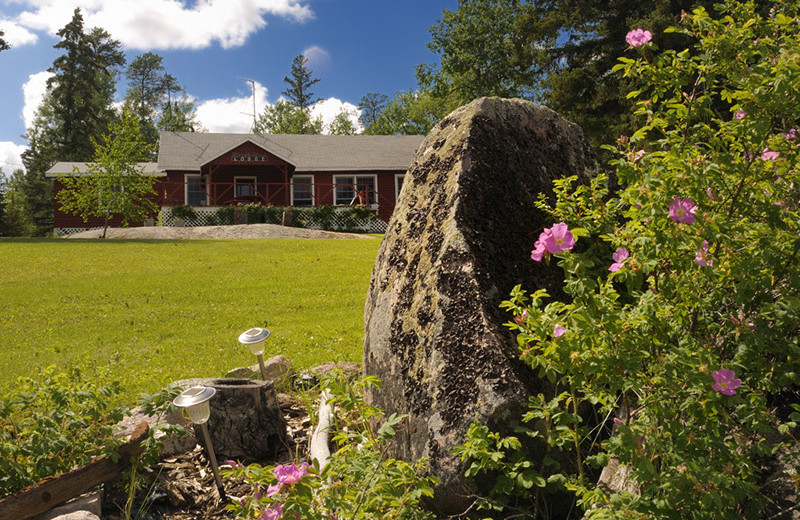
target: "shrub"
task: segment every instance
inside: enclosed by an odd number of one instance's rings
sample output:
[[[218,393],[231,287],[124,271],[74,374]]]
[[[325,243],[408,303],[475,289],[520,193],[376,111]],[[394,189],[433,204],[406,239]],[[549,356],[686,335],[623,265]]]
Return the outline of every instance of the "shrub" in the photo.
[[[554,226],[544,229],[532,252],[533,261],[555,261],[564,269],[566,301],[550,301],[542,289],[529,294],[518,286],[504,306],[515,315],[508,327],[516,331],[522,359],[541,376],[555,383],[555,394],[533,396],[525,420],[531,427],[529,435],[546,440],[549,448],[573,456],[574,465],[556,463],[552,458],[519,484],[570,490],[590,518],[760,518],[774,515],[762,486],[761,461],[797,444],[800,313],[799,130],[794,127],[800,119],[800,31],[796,17],[800,4],[792,0],[775,5],[765,18],[756,13],[752,2],[725,1],[714,18],[701,8],[686,16],[680,30],[695,39],[693,49],[658,53],[655,44],[639,38],[630,50],[639,58],[623,58],[616,69],[628,77],[641,79],[641,87],[629,95],[638,99],[637,113],[648,122],[631,137],[622,136],[611,148],[620,189],[609,197],[605,175],[597,176],[589,186],[576,186],[574,177],[556,182],[556,204],[538,203],[551,215]],[[517,442],[492,437],[476,424],[461,452],[473,459],[472,472],[501,471],[503,486],[518,467]],[[594,485],[596,474],[612,459],[630,471],[628,489],[603,490]],[[509,486],[495,488],[492,505],[509,499]],[[493,451],[503,464],[486,462]]]
[[[128,410],[114,404],[122,389],[118,382],[103,384],[86,380],[80,370],[74,368],[65,373],[57,373],[54,366],[42,372],[37,378],[18,378],[13,393],[3,396],[0,402],[0,496],[9,495],[44,478],[71,470],[74,466],[86,463],[93,457],[103,454],[112,455],[122,441],[113,438],[113,427]]]
[[[171,213],[173,218],[178,218],[184,220],[185,224],[191,225],[197,217],[197,214],[193,207],[185,205],[176,206],[171,209]]]

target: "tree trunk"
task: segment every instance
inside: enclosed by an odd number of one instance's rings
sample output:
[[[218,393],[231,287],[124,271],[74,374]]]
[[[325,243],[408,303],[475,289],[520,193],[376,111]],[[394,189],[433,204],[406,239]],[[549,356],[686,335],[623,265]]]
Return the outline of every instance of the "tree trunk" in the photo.
[[[179,383],[186,388],[197,385],[209,386],[216,389],[216,395],[209,401],[211,413],[207,426],[213,447],[220,463],[227,459],[248,462],[275,462],[280,455],[289,451],[289,442],[286,432],[286,424],[279,408],[272,381],[259,381],[244,379],[193,379]],[[201,438],[200,426],[195,426],[195,436]]]

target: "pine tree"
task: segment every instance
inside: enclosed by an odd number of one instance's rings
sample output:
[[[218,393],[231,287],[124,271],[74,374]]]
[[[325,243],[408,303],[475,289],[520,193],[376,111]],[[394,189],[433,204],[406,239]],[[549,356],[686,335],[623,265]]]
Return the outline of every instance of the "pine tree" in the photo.
[[[321,80],[312,77],[312,72],[307,66],[308,61],[305,56],[299,55],[293,60],[290,72],[290,76],[284,77],[284,81],[288,86],[287,90],[281,92],[289,102],[299,108],[308,109],[311,105],[315,103],[314,95],[311,91],[311,87]]]
[[[83,28],[83,17],[77,8],[71,21],[57,33],[62,39],[54,47],[65,52],[54,60],[53,66],[47,69],[55,75],[47,81],[54,110],[54,120],[50,122],[59,138],[60,152],[59,159],[67,161],[86,161],[91,159],[93,152],[91,137],[98,137],[106,131],[114,116],[112,104],[116,80],[120,67],[124,65],[124,55],[119,49],[119,42],[112,39],[106,31],[96,28],[87,34]]]
[[[378,116],[390,98],[384,94],[371,92],[364,95],[359,102],[358,109],[362,112],[359,118],[360,123],[365,127],[368,127],[376,122]]]
[[[158,140],[158,131],[156,127],[157,114],[161,107],[162,100],[166,95],[165,71],[162,57],[152,52],[148,52],[135,58],[129,65],[126,71],[128,86],[124,104],[126,110],[132,113],[138,121],[140,132],[150,151],[150,156],[154,159]],[[170,76],[171,81],[175,79]]]
[[[90,161],[93,155],[92,140],[100,137],[107,130],[115,115],[112,105],[117,75],[124,62],[124,54],[119,50],[120,44],[102,29],[96,28],[86,34],[80,9],[76,9],[71,21],[57,33],[62,40],[53,47],[64,52],[55,59],[49,71],[55,74],[48,81],[48,90],[38,109],[33,123],[25,134],[30,147],[21,155],[26,171],[20,189],[25,199],[26,211],[32,221],[34,234],[43,235],[52,231],[53,214],[52,182],[45,178],[45,171],[57,161]]]

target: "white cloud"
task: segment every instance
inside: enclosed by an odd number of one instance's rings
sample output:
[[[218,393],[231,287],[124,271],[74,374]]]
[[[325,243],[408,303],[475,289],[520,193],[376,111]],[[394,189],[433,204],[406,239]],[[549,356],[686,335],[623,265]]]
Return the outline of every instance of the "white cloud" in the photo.
[[[251,94],[241,97],[221,98],[197,102],[197,118],[201,125],[210,132],[235,133],[250,133],[253,121],[253,98],[251,89]],[[262,113],[267,103],[267,88],[255,81],[256,114]]]
[[[16,20],[20,25],[54,34],[70,20],[74,9],[80,6],[86,27],[102,27],[127,48],[144,50],[159,49],[204,49],[217,41],[224,49],[243,45],[250,35],[266,26],[265,16],[278,16],[298,22],[304,22],[315,17],[306,0],[199,0],[190,8],[186,2],[178,0],[27,0],[32,9],[21,13]]]
[[[318,46],[313,46],[303,51],[303,56],[305,56],[308,61],[308,67],[312,70],[325,67],[329,64],[330,59],[329,52]]]
[[[46,70],[41,72],[29,75],[28,80],[23,86],[24,104],[21,116],[24,121],[26,129],[30,127],[38,109],[46,92],[47,86],[47,80],[54,75]]]
[[[355,125],[357,132],[361,132],[363,129],[358,120],[361,111],[356,106],[348,102],[344,102],[336,98],[330,98],[321,100],[311,107],[311,111],[312,117],[321,116],[326,129],[342,109],[347,112],[350,119]]]
[[[21,155],[27,148],[26,146],[7,141],[0,141],[0,168],[6,176],[10,176],[13,171],[17,169],[24,169],[22,165]]]
[[[36,43],[38,37],[34,34],[22,26],[10,20],[0,20],[0,29],[4,34],[4,38],[9,45],[13,48]]]

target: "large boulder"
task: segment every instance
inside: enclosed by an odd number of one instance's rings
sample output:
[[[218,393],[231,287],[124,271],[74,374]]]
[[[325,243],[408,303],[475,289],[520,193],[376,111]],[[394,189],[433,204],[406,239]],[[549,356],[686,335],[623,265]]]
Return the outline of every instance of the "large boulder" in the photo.
[[[481,98],[451,113],[434,128],[417,151],[375,263],[365,310],[364,373],[382,378],[381,388],[368,391],[367,400],[389,412],[409,414],[405,426],[395,438],[394,455],[409,461],[428,457],[430,472],[442,480],[433,502],[440,512],[455,513],[468,506],[471,484],[463,479],[464,465],[450,450],[465,440],[465,431],[474,420],[498,428],[518,422],[529,395],[545,387],[519,359],[516,340],[503,324],[512,318],[498,307],[517,283],[528,289],[547,288],[552,295],[560,295],[561,270],[531,261],[530,254],[541,230],[553,222],[534,203],[540,193],[550,194],[555,178],[574,174],[584,178],[595,165],[594,156],[579,127],[546,108],[523,100]]]

